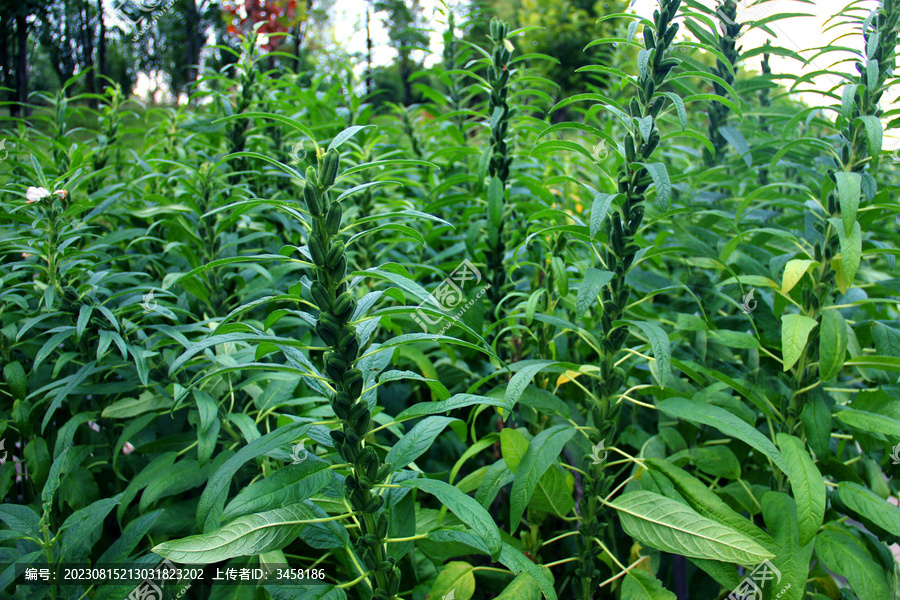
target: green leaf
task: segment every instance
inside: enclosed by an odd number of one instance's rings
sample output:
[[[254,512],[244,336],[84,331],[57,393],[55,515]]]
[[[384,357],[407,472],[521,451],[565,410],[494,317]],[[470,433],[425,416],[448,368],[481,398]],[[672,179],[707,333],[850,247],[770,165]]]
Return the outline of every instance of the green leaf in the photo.
[[[448,600],[469,600],[475,593],[475,579],[473,571],[474,567],[468,563],[461,561],[451,561],[445,565],[436,578],[429,593],[431,598],[444,598]]]
[[[704,483],[684,470],[676,467],[669,461],[651,457],[645,459],[645,464],[651,469],[650,473],[659,472],[666,476],[672,483],[675,489],[693,509],[702,515],[717,521],[742,533],[753,539],[763,547],[772,550],[775,544],[771,537],[745,517],[734,510]]]
[[[770,561],[781,574],[780,578],[766,582],[764,588],[764,597],[773,600],[806,600],[806,584],[809,573],[810,562],[814,546],[812,541],[803,546],[799,544],[798,508],[792,498],[784,493],[770,491],[763,494],[761,500],[762,513],[767,528],[778,546],[773,550],[777,556]]]
[[[488,214],[492,224],[495,228],[499,229],[502,224],[503,218],[504,196],[503,183],[498,177],[494,176],[490,180],[488,188]]]
[[[521,572],[504,589],[494,600],[540,600],[542,597],[542,592],[536,580],[526,572]]]
[[[752,156],[749,145],[740,131],[736,128],[732,126],[721,126],[718,130],[721,135],[727,140],[743,159],[749,169],[752,167]]]
[[[662,95],[667,96],[673,103],[676,108],[682,132],[686,131],[687,125],[687,115],[684,103],[682,99],[678,94],[671,92],[662,92]]]
[[[875,434],[881,434],[886,436],[890,439],[895,439],[900,438],[900,421],[878,414],[849,408],[845,408],[839,411],[833,416],[846,425],[864,432]]]
[[[851,287],[860,264],[862,253],[862,235],[860,225],[858,222],[853,223],[852,229],[850,234],[845,233],[838,219],[834,218],[829,220],[837,230],[841,249],[840,266],[841,270],[840,275],[837,279],[841,292],[844,293]]]
[[[782,284],[782,292],[786,294],[801,280],[811,266],[818,263],[816,261],[800,259],[789,260],[785,267]]]
[[[530,364],[525,365],[515,373],[508,383],[505,394],[505,398],[506,402],[514,406],[537,373],[556,364],[556,361],[538,360]]]
[[[574,478],[572,474],[565,472],[559,467],[551,466],[539,479],[528,506],[532,509],[550,513],[559,517],[566,517],[574,507],[573,491],[574,487]]]
[[[873,115],[864,115],[856,118],[862,122],[866,130],[868,150],[869,156],[878,157],[882,150],[883,138],[883,126],[879,118]]]
[[[800,417],[805,427],[808,441],[817,455],[822,456],[827,454],[830,442],[830,436],[832,428],[832,420],[830,412],[821,396],[814,396],[808,400],[801,413]]]
[[[300,503],[322,490],[332,479],[332,473],[328,468],[330,463],[307,456],[302,462],[291,464],[279,469],[270,475],[243,488],[225,508],[221,519],[226,522],[238,517],[252,513],[262,512],[282,506]]]
[[[799,542],[802,547],[808,544],[815,536],[823,522],[826,500],[826,488],[821,474],[807,452],[803,443],[796,437],[780,432],[777,436],[778,444],[788,466],[787,474],[790,481],[793,494],[797,507],[799,535]]]
[[[264,512],[240,517],[215,531],[170,541],[157,545],[152,551],[175,562],[198,565],[217,562],[240,556],[254,555],[282,548],[296,539],[302,530],[309,522],[320,520],[309,508],[302,504],[295,504]]]
[[[543,595],[546,600],[558,600],[552,581],[548,575],[550,571],[537,565],[520,551],[506,542],[502,542],[502,551],[498,560],[515,574],[526,572],[536,581]]]
[[[570,425],[558,425],[543,431],[532,439],[515,472],[515,477],[510,495],[511,506],[510,511],[510,531],[514,532],[517,528],[539,480],[542,476],[554,463],[565,445],[575,435],[575,431]]]
[[[675,594],[663,587],[662,582],[652,575],[639,568],[636,568],[629,571],[625,577],[622,585],[621,600],[677,600]]]
[[[782,338],[783,370],[788,371],[799,359],[805,350],[809,334],[816,327],[817,323],[814,319],[803,315],[793,314],[782,315]]]
[[[338,148],[347,140],[358,132],[370,127],[375,127],[372,125],[358,125],[356,126],[352,126],[345,129],[336,136],[328,147],[328,151],[333,148]]]
[[[738,439],[749,445],[771,459],[783,472],[787,473],[788,468],[784,458],[772,442],[758,431],[736,416],[724,409],[714,405],[683,398],[669,398],[659,404],[659,410],[674,418],[681,418],[695,423],[699,423],[713,427],[725,434]]]
[[[691,460],[699,470],[715,477],[722,477],[730,479],[738,479],[741,475],[741,471],[740,462],[732,451],[725,446],[718,446],[713,446],[694,448],[690,449],[690,456]]]
[[[682,503],[648,491],[637,491],[624,494],[609,505],[618,512],[624,531],[639,541],[659,550],[694,558],[715,560],[752,566],[775,556],[745,534],[699,514]]]
[[[593,200],[590,216],[590,235],[591,239],[595,239],[597,234],[600,232],[602,224],[613,202],[620,194],[616,194],[596,193]]]
[[[588,267],[583,280],[579,287],[577,295],[575,316],[576,320],[581,319],[588,309],[597,301],[597,297],[601,290],[614,276],[614,272],[601,270],[592,267]]]
[[[871,355],[861,355],[845,360],[845,366],[852,366],[879,369],[895,373],[900,373],[900,358],[896,357]]]
[[[225,502],[228,488],[232,477],[245,462],[270,451],[282,445],[287,444],[303,436],[310,427],[309,423],[294,422],[279,428],[249,443],[230,458],[217,470],[209,480],[201,496],[197,506],[197,522],[201,530],[205,532],[219,525]]]
[[[829,381],[838,375],[843,368],[849,339],[848,327],[845,319],[838,310],[826,310],[822,313],[822,321],[819,339],[819,375],[823,383]]]
[[[470,394],[456,394],[446,400],[435,402],[423,402],[415,404],[404,410],[396,417],[395,421],[402,421],[421,416],[451,411],[455,409],[474,405],[498,407],[507,412],[511,412],[516,403],[507,399],[494,398]]]
[[[559,295],[564,298],[569,294],[568,276],[564,259],[558,256],[553,256],[551,259],[551,270],[556,288]]]
[[[27,378],[23,367],[19,361],[14,361],[6,364],[3,369],[4,378],[9,387],[14,399],[20,400],[24,400],[27,394]]]
[[[499,459],[490,466],[484,475],[475,496],[477,501],[484,507],[488,508],[495,498],[500,489],[504,486],[512,482],[514,478],[514,474],[508,467],[505,459]],[[501,445],[503,432],[511,429],[506,427],[501,433]]]
[[[399,485],[410,488],[416,488],[435,496],[445,506],[463,522],[471,527],[474,533],[480,537],[491,552],[492,559],[496,559],[500,555],[502,548],[499,529],[491,516],[476,500],[462,492],[457,488],[443,481],[420,478],[401,481]]]
[[[815,554],[829,570],[847,579],[854,593],[862,600],[884,600],[891,597],[890,589],[885,577],[886,573],[882,568],[860,544],[853,536],[845,532],[828,529],[818,534],[815,541]]]
[[[837,192],[844,229],[844,235],[849,237],[853,230],[853,226],[856,222],[860,196],[861,194],[861,178],[860,173],[836,172],[835,176],[837,184]]]
[[[60,527],[60,531],[66,530],[60,551],[60,555],[67,561],[77,563],[89,557],[90,552],[98,542],[103,532],[103,524],[106,517],[121,500],[121,493],[111,498],[103,498],[94,502],[88,506],[72,513]]]
[[[656,187],[656,203],[662,211],[667,211],[671,194],[671,184],[665,164],[660,162],[656,163],[635,163],[642,165],[649,173]]]
[[[877,354],[892,357],[900,357],[900,331],[894,328],[879,322],[872,322],[872,335]]]
[[[860,516],[865,518],[894,536],[900,536],[900,509],[861,485],[851,482],[839,482],[838,493],[841,502],[848,508]]]
[[[418,423],[392,446],[383,460],[392,464],[394,471],[402,469],[414,461],[431,447],[438,435],[449,425],[459,419],[439,416],[429,416]]]
[[[636,326],[646,335],[650,342],[657,365],[657,369],[654,375],[659,385],[664,388],[667,383],[671,368],[671,352],[669,339],[664,330],[655,323],[647,321],[626,321],[629,323]]]

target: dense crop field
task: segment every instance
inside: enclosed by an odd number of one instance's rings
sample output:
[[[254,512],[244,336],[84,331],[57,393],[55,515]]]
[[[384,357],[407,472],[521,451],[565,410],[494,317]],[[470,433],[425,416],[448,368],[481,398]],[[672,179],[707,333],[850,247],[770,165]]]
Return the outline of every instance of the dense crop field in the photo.
[[[566,92],[546,74],[553,60],[523,43],[535,30],[448,13],[428,25],[443,36],[440,60],[411,81],[422,102],[373,104],[351,70],[300,75],[278,68],[253,33],[243,38],[232,65],[203,73],[186,104],[145,106],[111,83],[92,97],[71,80],[58,91],[32,94],[33,114],[0,122],[6,150],[0,175],[0,594],[17,599],[408,600],[892,600],[900,598],[900,358],[897,159],[885,141],[900,113],[891,103],[900,9],[893,0],[846,6],[831,22],[856,32],[814,52],[818,65],[775,43],[745,50],[738,38],[749,29],[770,31],[787,13],[740,25],[733,2],[713,9],[690,0],[661,0],[650,19],[623,9],[604,18],[606,32],[583,56],[603,57],[568,73]],[[797,71],[780,74],[768,66],[776,57],[792,61]],[[820,107],[808,106],[795,92],[815,87]],[[810,86],[822,74],[835,84]]]

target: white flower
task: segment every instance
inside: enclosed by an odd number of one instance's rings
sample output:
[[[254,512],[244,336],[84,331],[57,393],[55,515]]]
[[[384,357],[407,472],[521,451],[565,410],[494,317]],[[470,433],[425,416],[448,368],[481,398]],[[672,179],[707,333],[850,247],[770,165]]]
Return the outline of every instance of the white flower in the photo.
[[[26,193],[27,204],[31,204],[37,202],[46,197],[52,194],[46,189],[42,187],[29,187]]]

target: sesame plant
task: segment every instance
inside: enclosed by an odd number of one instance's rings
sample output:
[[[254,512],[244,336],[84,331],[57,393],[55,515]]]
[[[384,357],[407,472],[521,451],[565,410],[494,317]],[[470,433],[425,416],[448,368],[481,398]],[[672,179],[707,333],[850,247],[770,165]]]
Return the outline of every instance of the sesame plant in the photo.
[[[798,50],[785,37],[811,3],[662,0],[648,11],[623,4],[600,17],[604,37],[587,44],[576,71],[559,74],[557,60],[534,46],[572,48],[571,40],[532,12],[534,5],[443,3],[431,21],[403,25],[431,32],[433,60],[409,76],[410,104],[390,95],[390,67],[367,74],[364,58],[310,45],[301,60],[286,52],[290,35],[253,33],[212,48],[195,84],[171,104],[144,103],[106,78],[102,93],[88,92],[86,72],[30,95],[32,115],[0,120],[0,595],[18,600],[182,600],[601,600],[881,600],[900,598],[900,341],[897,258],[900,175],[892,142],[898,121],[896,63],[900,9],[894,0],[845,4],[826,22],[821,47]],[[103,576],[109,568],[185,570],[169,578]],[[43,581],[40,574],[76,567],[94,570],[76,581]],[[381,1],[371,8],[399,20],[407,4]],[[399,23],[391,40],[408,56]]]

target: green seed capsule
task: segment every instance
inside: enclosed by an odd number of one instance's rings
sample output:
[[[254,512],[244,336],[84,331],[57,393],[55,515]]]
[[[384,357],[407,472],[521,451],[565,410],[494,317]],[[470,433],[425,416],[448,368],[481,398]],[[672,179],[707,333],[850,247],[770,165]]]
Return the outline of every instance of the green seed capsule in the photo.
[[[337,333],[339,329],[339,325],[330,313],[320,313],[318,321],[316,325],[316,332],[325,344],[332,346],[337,342]]]
[[[379,481],[384,481],[392,473],[393,467],[392,463],[386,462],[381,467],[378,472],[378,476],[375,478]]]
[[[341,320],[347,320],[352,314],[356,307],[356,302],[354,297],[348,292],[343,293],[335,300],[333,313]]]
[[[339,168],[340,158],[340,154],[336,149],[332,148],[326,153],[324,161],[322,176],[322,186],[327,189],[334,184]]]
[[[345,359],[340,354],[335,352],[330,351],[326,353],[325,360],[327,364],[332,365],[337,368],[340,368],[342,372],[347,369],[348,365]]]
[[[353,445],[358,445],[362,438],[352,429],[349,429],[346,431],[347,441]]]
[[[387,572],[393,570],[393,565],[390,561],[386,560],[381,562],[376,566],[376,571],[383,572]],[[373,512],[375,511],[370,511]]]
[[[326,266],[331,269],[335,268],[343,256],[345,249],[345,245],[342,241],[338,240],[330,247],[326,255]]]
[[[353,406],[350,411],[350,421],[355,422],[359,420],[368,420],[369,414],[367,403],[363,402],[359,402]]]
[[[324,268],[326,265],[326,259],[327,255],[321,239],[317,237],[311,237],[309,240],[308,247],[311,256],[315,265],[320,268]]]
[[[327,234],[332,236],[337,235],[338,231],[339,231],[342,218],[342,207],[340,203],[336,202],[332,202],[326,212],[325,226]]]
[[[318,216],[322,215],[322,203],[316,187],[308,182],[304,186],[303,192],[305,201],[309,212],[314,216]]]
[[[345,325],[340,331],[338,337],[338,347],[342,350],[348,346],[352,341],[357,339],[357,335],[356,328],[351,325]]]
[[[327,290],[324,285],[317,281],[311,284],[311,294],[313,299],[320,311],[330,311],[331,307],[331,300]]]
[[[369,513],[375,513],[382,505],[385,499],[381,496],[374,496],[366,502],[363,511]]]
[[[308,185],[318,186],[318,182],[317,173],[315,167],[309,166],[306,170],[305,174]]]

